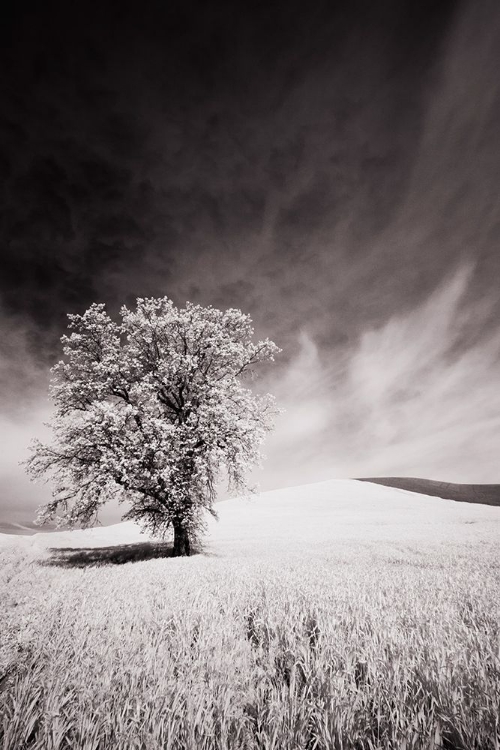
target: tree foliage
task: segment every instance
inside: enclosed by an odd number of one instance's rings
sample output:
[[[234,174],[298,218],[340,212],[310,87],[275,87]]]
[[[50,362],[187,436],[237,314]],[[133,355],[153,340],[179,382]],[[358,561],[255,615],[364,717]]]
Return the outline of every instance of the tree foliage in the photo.
[[[154,534],[161,536],[173,526],[177,554],[189,554],[190,539],[200,530],[204,509],[213,512],[216,481],[224,467],[232,490],[245,491],[248,469],[260,459],[259,448],[277,412],[272,395],[258,396],[242,384],[242,377],[253,372],[256,365],[273,359],[279,348],[268,339],[254,343],[250,317],[236,309],[222,310],[190,304],[178,309],[167,297],[138,299],[135,311],[123,306],[119,325],[110,318],[103,304],[94,304],[82,315],[68,315],[71,334],[62,338],[64,360],[52,367],[51,395],[55,408],[52,445],[35,442],[26,467],[32,478],[44,478],[53,481],[53,499],[39,510],[38,523],[56,519],[58,525],[89,525],[96,521],[101,506],[112,496],[129,501],[130,508],[123,518],[132,519]]]

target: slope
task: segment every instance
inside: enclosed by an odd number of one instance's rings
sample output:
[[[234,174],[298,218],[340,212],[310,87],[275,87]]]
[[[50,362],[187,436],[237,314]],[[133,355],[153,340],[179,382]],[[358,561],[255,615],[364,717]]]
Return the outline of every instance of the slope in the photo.
[[[500,532],[500,512],[496,507],[453,502],[446,499],[410,493],[375,483],[352,480],[331,480],[323,482],[265,492],[248,498],[232,498],[217,504],[218,521],[207,516],[207,532],[202,543],[205,554],[244,557],[279,553],[285,549],[324,550],[345,542],[368,543],[380,541],[397,543],[408,542],[473,542],[481,538],[494,539]],[[106,548],[110,546],[142,544],[150,540],[133,521],[81,530],[40,533],[30,536],[0,535],[0,545],[16,541],[36,549],[56,548],[69,550]]]
[[[379,477],[375,478],[362,478],[358,481],[374,483],[389,487],[398,488],[403,490],[462,502],[500,506],[500,484],[461,484],[409,477]]]

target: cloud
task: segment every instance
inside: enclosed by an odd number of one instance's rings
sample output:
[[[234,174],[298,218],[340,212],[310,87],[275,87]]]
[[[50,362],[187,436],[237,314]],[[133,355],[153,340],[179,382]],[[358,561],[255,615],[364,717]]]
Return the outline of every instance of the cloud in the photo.
[[[39,349],[40,340],[20,316],[13,316],[6,313],[1,304],[0,299],[0,408],[4,415],[21,415],[32,412],[33,404],[45,395],[48,385],[48,368],[44,363],[45,353]]]
[[[496,455],[500,422],[500,332],[484,333],[480,324],[487,311],[467,304],[467,292],[473,273],[472,266],[463,266],[450,276],[420,305],[405,314],[394,315],[381,327],[364,331],[352,351],[340,350],[327,357],[321,354],[311,337],[303,331],[298,335],[299,350],[274,389],[287,412],[279,419],[276,433],[269,441],[266,486],[331,477],[383,475],[415,475],[450,481],[479,482],[498,482]]]
[[[301,442],[307,444],[311,439],[315,440],[328,425],[328,413],[318,396],[325,392],[324,382],[326,376],[316,344],[306,331],[301,331],[298,337],[299,350],[282,377],[276,387],[276,396],[286,415],[278,421],[277,429],[273,437],[274,441],[286,450],[288,446]]]

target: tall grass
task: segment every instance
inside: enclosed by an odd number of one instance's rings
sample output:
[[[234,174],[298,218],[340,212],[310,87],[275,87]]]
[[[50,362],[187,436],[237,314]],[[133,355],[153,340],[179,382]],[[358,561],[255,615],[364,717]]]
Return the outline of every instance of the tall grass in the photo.
[[[374,543],[358,546],[345,542],[332,551],[284,552],[240,560],[201,556],[185,559],[159,559],[125,565],[67,569],[45,566],[31,553],[3,552],[3,682],[0,686],[0,747],[4,750],[129,750],[309,750],[393,748],[399,750],[461,749],[500,750],[500,557],[494,545],[406,548]]]

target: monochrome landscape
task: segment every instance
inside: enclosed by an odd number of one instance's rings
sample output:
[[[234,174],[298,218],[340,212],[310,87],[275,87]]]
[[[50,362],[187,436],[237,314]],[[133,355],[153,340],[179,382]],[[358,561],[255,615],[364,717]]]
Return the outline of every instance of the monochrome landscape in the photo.
[[[0,30],[0,750],[500,750],[500,5],[497,0],[288,0],[284,2],[217,0],[45,0],[41,3],[5,1]]]

